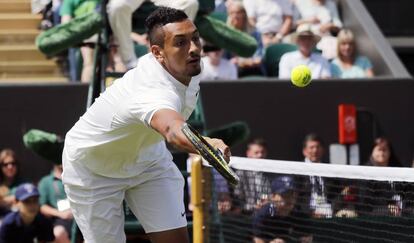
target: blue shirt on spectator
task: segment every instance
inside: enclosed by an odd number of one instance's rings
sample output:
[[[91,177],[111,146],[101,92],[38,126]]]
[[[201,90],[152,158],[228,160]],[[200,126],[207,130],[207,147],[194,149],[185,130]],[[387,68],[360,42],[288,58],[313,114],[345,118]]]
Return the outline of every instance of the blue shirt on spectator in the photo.
[[[368,58],[364,56],[358,56],[355,60],[355,61],[352,67],[344,69],[341,64],[340,60],[336,57],[331,63],[331,71],[332,77],[341,78],[366,78],[366,72],[367,70],[373,68],[372,64]]]
[[[0,229],[0,243],[33,243],[35,238],[39,242],[49,242],[54,241],[53,227],[50,221],[42,215],[38,214],[34,220],[30,225],[25,225],[22,220],[20,216],[19,212],[10,212],[4,219],[2,225]]]

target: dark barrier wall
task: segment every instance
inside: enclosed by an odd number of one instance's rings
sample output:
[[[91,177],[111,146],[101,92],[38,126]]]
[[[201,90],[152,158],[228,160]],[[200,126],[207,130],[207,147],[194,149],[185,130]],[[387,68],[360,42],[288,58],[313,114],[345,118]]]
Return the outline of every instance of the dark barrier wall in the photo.
[[[414,27],[408,17],[412,14],[411,12],[414,7],[414,1],[410,0],[392,0],[394,1],[386,0],[363,0],[363,2],[383,32],[388,36],[414,36]]]
[[[253,138],[257,136],[265,138],[269,144],[269,157],[274,159],[293,160],[302,160],[301,145],[304,136],[310,132],[316,132],[321,135],[327,144],[338,142],[338,116],[337,106],[341,103],[350,103],[369,110],[376,115],[384,134],[389,137],[400,160],[406,165],[411,165],[412,156],[414,151],[414,82],[410,80],[383,80],[367,81],[357,80],[355,81],[314,81],[308,88],[296,88],[286,81],[211,82],[202,83],[201,94],[207,124],[207,128],[213,128],[235,120],[244,120],[250,125]],[[361,156],[364,161],[368,158],[372,137],[368,136],[373,129],[367,116],[362,114],[360,127],[365,128],[361,133],[362,138],[361,145]],[[245,147],[241,145],[234,148],[233,154],[243,155]]]
[[[86,109],[87,85],[53,85],[43,86],[37,85],[35,86],[0,86],[0,112],[1,116],[0,123],[0,148],[10,147],[16,151],[21,164],[20,169],[21,175],[25,178],[37,181],[42,176],[49,173],[53,164],[40,158],[24,147],[22,139],[23,134],[28,130],[32,128],[36,128],[64,135],[78,119]]]

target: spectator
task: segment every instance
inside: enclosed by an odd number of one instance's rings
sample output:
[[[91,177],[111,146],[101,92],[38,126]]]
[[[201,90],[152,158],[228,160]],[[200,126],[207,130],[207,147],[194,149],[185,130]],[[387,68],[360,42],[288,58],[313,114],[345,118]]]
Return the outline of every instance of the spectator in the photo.
[[[311,28],[314,33],[322,37],[320,42],[318,44],[318,49],[322,50],[322,54],[325,58],[330,59],[336,57],[336,38],[334,37],[339,31],[343,25],[339,15],[337,6],[335,2],[331,0],[294,0],[295,4],[298,9],[300,13],[301,17],[297,22],[298,25],[305,24],[311,25]]]
[[[357,200],[359,200],[358,195],[358,188],[357,186],[353,184],[352,180],[347,181],[343,180],[341,181],[342,185],[348,185],[344,187],[344,188],[333,203],[333,209],[335,213],[335,217],[342,217],[349,218],[358,217],[358,206],[360,202]]]
[[[334,59],[331,64],[331,71],[333,77],[342,78],[366,78],[374,76],[373,69],[373,65],[367,57],[357,55],[356,43],[355,40],[354,35],[351,30],[344,29],[339,32],[337,39],[338,43],[337,44],[338,48],[337,58]]]
[[[209,44],[205,44],[203,48],[205,55],[202,59],[204,66],[204,71],[202,72],[202,76],[201,80],[219,80],[217,79],[226,80],[234,80],[238,78],[237,69],[236,65],[232,63],[228,60],[222,57],[223,55],[223,50],[220,48]]]
[[[16,196],[18,211],[9,213],[4,219],[3,223],[0,229],[0,242],[7,243],[48,242],[52,242],[54,239],[51,222],[42,215],[39,211],[39,193],[37,189],[33,184],[26,183],[19,186],[16,191]]]
[[[15,202],[15,198],[14,193],[18,185],[20,185],[23,181],[18,175],[18,163],[15,152],[11,149],[3,149],[0,153],[0,163],[1,167],[0,180],[0,217],[4,216],[11,208]]]
[[[310,24],[313,32],[319,35],[331,35],[331,33],[338,33],[343,25],[339,15],[339,12],[335,2],[331,0],[294,0],[296,6],[300,13],[301,17],[298,21],[298,25],[305,24]]]
[[[254,38],[255,38],[258,44],[258,47],[255,53],[250,57],[241,57],[230,54],[226,55],[233,63],[237,64],[238,68],[239,76],[256,75],[263,75],[264,73],[262,65],[262,58],[264,53],[264,49],[262,44],[261,37],[260,33],[249,23],[247,15],[246,10],[241,2],[237,1],[232,1],[229,3],[227,8],[228,14],[227,24],[235,28],[236,29],[249,34]]]
[[[376,215],[385,215],[400,216],[403,209],[403,189],[400,184],[390,181],[383,182],[367,181],[363,187],[364,191],[362,192],[363,198],[363,211],[366,213]],[[383,137],[380,137],[375,139],[370,158],[367,164],[369,166],[392,167],[401,166],[393,151],[389,140]]]
[[[109,0],[108,9],[108,17],[115,39],[118,43],[120,56],[125,66],[128,70],[134,68],[138,62],[134,50],[133,42],[130,36],[132,29],[132,25],[131,20],[133,12],[140,7],[144,0]],[[183,10],[191,20],[194,20],[197,13],[199,4],[197,0],[176,0],[172,1],[164,0],[151,0],[155,5],[175,8]]]
[[[297,210],[297,194],[295,184],[293,177],[287,176],[277,176],[271,183],[271,192],[270,201],[261,207],[254,216],[253,221],[253,238],[255,243],[276,242],[280,243],[291,242],[300,242],[305,243],[312,242],[313,238],[307,231],[304,225],[307,219],[306,215]]]
[[[61,7],[60,11],[61,19],[62,23],[67,23],[73,18],[89,13],[95,10],[96,6],[100,3],[100,0],[64,0]],[[81,82],[90,82],[92,78],[93,72],[93,61],[94,63],[93,50],[94,46],[97,40],[97,35],[95,35],[90,38],[84,41],[80,49],[83,61],[83,65],[81,75]],[[73,47],[69,51],[69,58],[72,80],[76,80],[76,68],[77,64],[76,59]]]
[[[53,228],[53,232],[57,242],[63,243],[66,242],[70,242],[70,234],[73,222],[73,216],[69,206],[69,202],[65,193],[61,177],[62,175],[62,164],[54,165],[52,172],[48,175],[44,177],[40,180],[39,185],[40,197],[39,202],[41,206],[40,209],[41,213],[47,217],[52,218]]]
[[[369,160],[367,163],[368,166],[378,166],[401,167],[399,160],[396,156],[388,139],[384,137],[379,137],[374,140],[374,144],[372,150]]]
[[[59,12],[62,2],[62,0],[31,0],[31,9],[32,14],[42,14],[42,20],[40,24],[40,29],[42,30],[46,30],[50,28],[59,24],[60,24],[60,17]]]
[[[328,199],[328,196],[331,197],[331,182],[324,178],[320,176],[309,176],[309,180],[304,182],[304,189],[300,191],[302,191],[300,199],[305,201],[300,204],[304,206],[303,210],[306,211],[310,210],[310,213],[316,218],[324,218],[332,216],[332,212],[331,205]],[[304,158],[305,163],[321,163],[322,158],[324,153],[324,147],[322,139],[316,134],[312,133],[306,136],[303,143],[303,147],[302,151]]]
[[[329,66],[329,62],[323,57],[319,54],[313,53],[316,43],[320,40],[320,36],[313,33],[309,25],[305,24],[298,27],[296,31],[295,37],[299,50],[287,53],[282,56],[279,65],[279,78],[284,79],[290,79],[290,75],[293,68],[299,65],[306,65],[312,70],[312,79],[329,78],[331,75]]]
[[[321,163],[323,155],[324,155],[324,145],[322,140],[320,136],[314,133],[309,133],[311,134],[306,135],[304,140],[303,143],[303,147],[302,152],[304,157],[304,161],[308,163]]]
[[[281,42],[284,37],[290,32],[292,24],[292,3],[288,0],[244,0],[243,2],[249,18],[250,23],[261,33],[262,42],[264,47],[277,43]]]
[[[253,213],[254,209],[260,206],[267,198],[270,192],[270,183],[266,175],[261,172],[240,170],[236,170],[237,175],[239,176],[240,180],[239,184],[236,186],[234,194],[236,199],[235,206],[245,214],[250,215]],[[249,142],[247,146],[246,155],[248,158],[257,159],[263,159],[267,157],[267,144],[263,139],[257,138]]]

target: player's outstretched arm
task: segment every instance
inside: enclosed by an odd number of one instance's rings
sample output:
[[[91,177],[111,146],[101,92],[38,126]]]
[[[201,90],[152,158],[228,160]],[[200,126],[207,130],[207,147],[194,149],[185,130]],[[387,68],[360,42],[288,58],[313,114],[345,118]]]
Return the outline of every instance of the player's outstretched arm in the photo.
[[[161,109],[156,111],[152,118],[150,123],[151,127],[161,134],[167,142],[176,148],[190,153],[197,153],[197,152],[192,145],[187,139],[181,130],[182,125],[185,123],[185,119],[177,112],[171,109]]]
[[[166,140],[170,144],[178,149],[191,153],[198,153],[193,146],[188,140],[181,130],[182,126],[185,122],[185,119],[177,112],[173,110],[169,109],[162,109],[157,111],[156,111],[151,120],[151,127],[160,133]],[[218,139],[211,138],[205,137],[206,140],[216,148],[220,149],[223,153],[226,160],[228,161],[230,156],[230,149],[222,140]]]

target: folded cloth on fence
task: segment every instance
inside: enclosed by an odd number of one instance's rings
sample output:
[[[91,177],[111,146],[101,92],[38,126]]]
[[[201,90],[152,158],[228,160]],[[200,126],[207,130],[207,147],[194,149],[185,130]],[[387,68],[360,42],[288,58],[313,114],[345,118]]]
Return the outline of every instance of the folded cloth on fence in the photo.
[[[195,23],[199,31],[202,38],[208,42],[212,43],[216,46],[220,47],[236,54],[243,57],[251,57],[255,52],[258,46],[257,41],[253,37],[248,34],[235,29],[227,25],[223,22],[212,17],[208,16],[198,16],[195,21]]]
[[[49,56],[54,55],[72,46],[82,43],[83,40],[89,38],[100,31],[103,26],[103,19],[100,13],[95,12],[91,12],[81,16],[74,18],[70,21],[64,24],[58,25],[48,30],[41,33],[36,39],[36,45],[41,52]]]
[[[36,129],[32,129],[25,133],[23,137],[23,141],[26,147],[30,149],[34,152],[41,157],[54,163],[55,164],[62,164],[62,155],[64,143],[63,139],[58,136],[58,135],[40,130]]]

